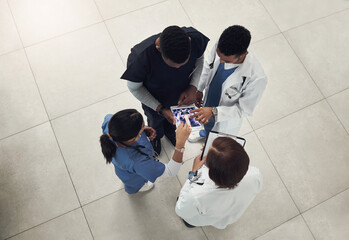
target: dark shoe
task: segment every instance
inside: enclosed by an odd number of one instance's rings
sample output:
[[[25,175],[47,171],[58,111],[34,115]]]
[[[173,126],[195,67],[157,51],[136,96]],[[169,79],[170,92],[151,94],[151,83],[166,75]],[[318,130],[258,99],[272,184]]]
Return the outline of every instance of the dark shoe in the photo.
[[[159,155],[160,155],[161,151],[161,143],[160,139],[155,139],[152,141],[150,141],[152,145],[155,152]]]
[[[191,228],[195,228],[196,226],[191,225],[188,223],[183,219],[182,220],[184,223],[186,227]]]

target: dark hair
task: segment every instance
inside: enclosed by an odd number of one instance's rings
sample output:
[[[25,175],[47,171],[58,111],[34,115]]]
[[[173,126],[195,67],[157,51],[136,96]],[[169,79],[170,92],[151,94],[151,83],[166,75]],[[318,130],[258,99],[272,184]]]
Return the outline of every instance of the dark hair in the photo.
[[[161,34],[160,37],[160,49],[162,56],[178,64],[185,62],[188,58],[190,54],[191,48],[191,43],[189,37],[189,35],[181,28],[177,26],[170,26],[166,28],[165,28]]]
[[[218,44],[218,48],[220,52],[226,56],[236,55],[239,56],[245,53],[246,52],[251,40],[251,36],[249,30],[248,30],[242,26],[236,25],[232,26],[231,26],[224,30],[219,39]]]
[[[208,153],[206,163],[209,170],[209,177],[214,181],[217,186],[224,188],[234,188],[242,179],[245,175],[248,169],[249,163],[249,158],[243,147],[233,139],[228,137],[218,137],[213,141],[212,146]]]
[[[100,138],[100,142],[103,154],[106,159],[106,163],[111,163],[112,159],[115,155],[117,147],[116,142],[123,142],[131,139],[137,136],[142,128],[143,124],[143,118],[141,114],[137,110],[133,109],[127,109],[120,111],[113,115],[108,124],[109,134],[112,139],[112,141],[107,134],[103,134]]]

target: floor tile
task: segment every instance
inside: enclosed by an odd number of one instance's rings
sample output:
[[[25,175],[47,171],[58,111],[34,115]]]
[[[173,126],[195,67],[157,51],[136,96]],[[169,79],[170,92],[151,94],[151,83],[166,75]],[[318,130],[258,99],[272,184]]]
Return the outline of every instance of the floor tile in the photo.
[[[314,235],[317,240],[344,240],[348,239],[349,231],[348,225],[349,219],[349,190],[347,190],[310,210],[303,214],[305,220],[309,226]]]
[[[75,210],[41,225],[27,231],[14,237],[8,240],[36,240],[59,239],[75,239],[92,240],[92,236],[89,229],[85,217],[80,207],[79,209]]]
[[[248,118],[254,129],[259,128],[269,123],[285,116],[322,99],[322,95],[304,67],[295,54],[284,37],[280,34],[252,45],[251,51],[261,63],[268,78],[268,82],[267,87],[263,95],[254,112],[253,117]]]
[[[257,134],[276,167],[276,168],[300,210],[303,212],[308,209],[349,187],[349,180],[348,176],[349,162],[347,161],[349,140],[348,135],[331,110],[326,101],[321,101],[296,113],[262,128],[257,130]]]
[[[101,239],[105,240],[112,239],[152,240],[165,239],[171,240],[183,239],[193,239],[201,240],[206,239],[204,234],[201,228],[188,229],[176,214],[174,209],[177,196],[178,196],[180,188],[177,178],[174,177],[170,178],[165,178],[160,181],[156,181],[154,188],[150,192],[140,193],[133,195],[129,195],[123,191],[120,191],[83,207],[88,221],[95,239],[97,240]]]
[[[24,46],[28,46],[74,30],[102,21],[101,17],[93,0],[34,0],[30,1],[22,0],[8,0],[16,23],[23,42]]]
[[[348,107],[349,93],[349,89],[346,90],[335,95],[327,99],[329,103],[340,120],[345,127],[348,133],[349,131],[349,114]]]
[[[349,29],[348,25],[349,19],[349,10],[347,10],[331,16],[291,30],[284,34],[297,54],[323,93],[326,97],[336,93],[349,87],[349,81],[347,81],[347,77],[349,74],[349,68],[347,63],[349,48]]]
[[[13,18],[10,9],[6,0],[0,0],[0,51],[0,55],[23,47],[22,46]]]
[[[250,158],[250,165],[259,168],[263,177],[263,187],[261,192],[257,195],[255,199],[246,211],[238,221],[230,225],[225,230],[220,230],[213,227],[204,227],[204,230],[209,239],[219,240],[234,239],[245,240],[253,239],[276,227],[277,226],[299,214],[299,213],[295,205],[264,150],[255,134],[251,133],[245,136],[247,142],[246,143],[245,148]]]
[[[0,56],[0,67],[1,71],[0,78],[1,85],[0,104],[0,110],[1,114],[0,123],[0,139],[15,133],[26,129],[49,120],[48,118],[35,82],[26,57],[23,50],[19,50],[12,53]]]
[[[139,9],[147,7],[160,2],[165,1],[163,0],[135,0],[131,1],[125,0],[96,0],[96,3],[100,11],[102,16],[104,19],[108,19],[128,13]]]
[[[296,240],[314,240],[314,239],[306,224],[301,216],[297,216],[296,218],[292,219],[271,231],[260,237],[256,238],[256,240],[291,240],[289,239]]]
[[[0,168],[1,183],[0,190],[0,207],[1,211],[0,226],[1,231],[0,236],[1,239],[9,237],[73,209],[78,207],[79,203],[65,166],[49,122],[6,139],[0,140],[0,153],[1,157]]]
[[[118,190],[124,187],[122,183],[115,174],[113,164],[107,165],[100,148],[99,138],[102,133],[101,126],[104,120],[105,115],[109,114],[113,114],[121,110],[129,108],[135,108],[142,113],[141,104],[129,93],[127,92],[94,105],[67,115],[52,121],[52,124],[69,170],[79,197],[82,204],[85,204]],[[161,157],[165,163],[168,161],[166,154],[162,154]]]
[[[184,0],[180,0],[191,21],[193,22],[194,26],[208,36],[211,40],[208,48],[210,49],[219,38],[222,32],[228,27],[232,25],[241,25],[250,30],[252,37],[252,42],[263,39],[280,32],[278,28],[261,3],[257,0]]]
[[[119,79],[124,69],[122,62],[108,33],[104,24],[98,24],[91,27],[27,48],[28,57],[50,117],[51,119],[104,99],[127,90],[125,81]]]
[[[185,12],[178,1],[174,0],[171,0],[146,8],[139,10],[117,18],[106,21],[107,26],[125,64],[132,47],[147,38],[155,34],[162,32],[164,28],[171,25],[186,26],[191,26],[191,23]]]
[[[267,9],[271,15],[282,31],[298,26],[303,24],[320,18],[325,17],[333,13],[349,8],[349,2],[340,0],[320,0],[322,1],[314,0],[286,0],[282,1],[274,0],[261,0],[263,4]]]

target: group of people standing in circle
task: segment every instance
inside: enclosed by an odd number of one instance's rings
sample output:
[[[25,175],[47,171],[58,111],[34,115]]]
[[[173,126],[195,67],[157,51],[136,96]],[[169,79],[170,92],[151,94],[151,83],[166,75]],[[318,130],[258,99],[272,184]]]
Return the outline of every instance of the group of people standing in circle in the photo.
[[[100,138],[102,152],[107,162],[114,165],[116,174],[124,184],[126,193],[133,194],[152,189],[157,178],[161,176],[170,177],[176,176],[182,165],[186,141],[195,142],[206,138],[211,130],[237,135],[244,117],[252,114],[264,91],[267,83],[267,78],[259,62],[248,49],[251,39],[250,32],[242,26],[234,25],[225,29],[205,59],[204,54],[209,39],[200,32],[191,27],[169,26],[160,33],[146,39],[132,48],[127,63],[127,69],[120,78],[126,80],[130,91],[141,103],[147,119],[147,127],[141,113],[134,109],[127,109],[106,116],[102,125],[103,134]],[[218,137],[213,142],[206,156],[194,158],[192,169],[188,174],[188,179],[182,187],[174,210],[187,227],[206,226],[210,225],[222,229],[237,220],[245,211],[262,187],[262,176],[258,169],[249,165],[249,156],[241,145],[230,137]],[[198,108],[192,111],[192,117],[205,127],[199,131],[192,131],[189,125],[182,123],[176,128],[175,118],[169,107],[195,104]],[[168,163],[162,163],[157,159],[161,151],[161,139],[165,135],[174,147],[173,155]]]

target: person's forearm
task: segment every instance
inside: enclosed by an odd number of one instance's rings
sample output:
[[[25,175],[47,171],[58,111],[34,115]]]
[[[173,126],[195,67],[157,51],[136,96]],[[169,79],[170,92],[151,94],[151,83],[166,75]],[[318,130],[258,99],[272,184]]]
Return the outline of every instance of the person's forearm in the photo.
[[[191,85],[195,86],[197,89],[198,87],[204,63],[204,53],[201,57],[197,58],[195,65],[195,68],[192,74],[192,76],[190,84]]]
[[[141,102],[147,106],[151,108],[156,111],[157,108],[160,104],[158,100],[156,100],[144,86],[142,82],[141,83],[135,82],[127,81],[127,85],[131,93]]]

